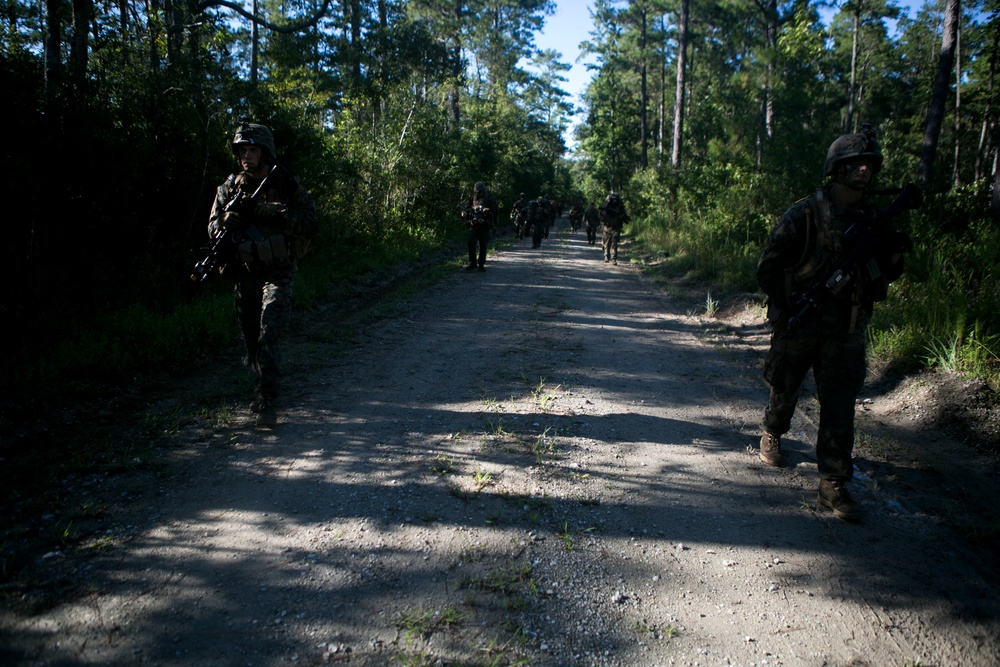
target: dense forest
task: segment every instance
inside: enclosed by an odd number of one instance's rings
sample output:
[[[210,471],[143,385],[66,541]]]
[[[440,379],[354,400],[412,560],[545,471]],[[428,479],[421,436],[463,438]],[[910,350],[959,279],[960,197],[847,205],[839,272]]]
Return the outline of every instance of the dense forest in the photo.
[[[4,249],[7,278],[0,305],[4,321],[4,392],[19,397],[79,377],[119,380],[145,371],[182,370],[232,340],[234,329],[225,280],[194,286],[186,278],[206,241],[205,225],[215,187],[235,167],[228,142],[242,117],[272,126],[281,160],[317,198],[323,228],[295,287],[299,307],[325,299],[336,282],[448,246],[463,229],[454,207],[482,179],[507,209],[521,190],[571,203],[621,190],[636,223],[631,231],[638,244],[669,259],[671,268],[726,288],[753,290],[753,263],[771,224],[789,204],[819,185],[826,148],[839,135],[873,123],[886,157],[879,188],[915,181],[926,190],[926,204],[904,221],[916,247],[873,332],[876,352],[908,365],[939,364],[996,380],[1000,331],[1000,231],[998,147],[996,70],[1000,37],[998,0],[930,2],[910,17],[890,0],[854,0],[837,4],[821,21],[822,1],[597,0],[591,7],[594,26],[583,47],[594,59],[593,78],[580,106],[562,88],[568,67],[560,53],[538,49],[534,37],[556,9],[551,0],[251,0],[117,0],[4,0],[0,84],[6,92],[3,178],[12,224]],[[575,153],[568,154],[563,137],[575,113],[580,120]]]

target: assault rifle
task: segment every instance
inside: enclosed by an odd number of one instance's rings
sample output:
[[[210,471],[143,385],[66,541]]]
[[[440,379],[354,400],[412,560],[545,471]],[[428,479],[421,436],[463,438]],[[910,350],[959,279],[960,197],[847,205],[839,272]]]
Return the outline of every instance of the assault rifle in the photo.
[[[266,237],[253,225],[249,225],[243,229],[226,229],[221,227],[209,243],[206,256],[196,264],[189,278],[194,282],[203,282],[211,275],[226,266],[236,255],[238,246],[245,240],[249,239],[257,243],[262,243]],[[275,163],[265,178],[251,195],[241,190],[237,191],[223,207],[220,216],[230,212],[250,214],[256,199],[278,167]]]
[[[490,227],[490,222],[484,211],[483,206],[469,207],[459,204],[456,207],[459,211],[463,219],[465,219],[468,227],[471,229],[480,226]]]
[[[805,292],[799,295],[793,304],[793,314],[788,323],[790,331],[794,332],[804,326],[815,312],[852,282],[863,269],[873,271],[875,276],[879,275],[877,266],[872,267],[876,252],[883,247],[887,240],[884,235],[891,230],[890,224],[894,217],[906,211],[918,208],[922,202],[923,192],[916,186],[910,183],[898,190],[875,191],[870,194],[898,194],[888,208],[878,214],[874,223],[862,222],[855,223],[843,235],[843,241],[850,248],[833,267],[830,274],[813,282]]]

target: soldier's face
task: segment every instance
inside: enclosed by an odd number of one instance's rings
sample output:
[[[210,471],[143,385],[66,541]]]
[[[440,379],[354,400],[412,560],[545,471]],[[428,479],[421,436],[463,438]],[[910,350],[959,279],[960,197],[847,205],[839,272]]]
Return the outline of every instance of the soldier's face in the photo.
[[[869,185],[874,175],[875,167],[875,161],[867,157],[854,160],[844,165],[843,176],[844,184],[855,189],[864,189]]]
[[[253,145],[239,145],[237,152],[240,163],[243,170],[252,175],[257,173],[263,165],[261,147]]]

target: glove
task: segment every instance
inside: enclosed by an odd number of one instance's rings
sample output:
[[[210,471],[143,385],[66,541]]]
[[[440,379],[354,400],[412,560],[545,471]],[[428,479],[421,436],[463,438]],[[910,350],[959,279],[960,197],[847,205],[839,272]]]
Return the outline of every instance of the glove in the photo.
[[[255,214],[261,218],[270,218],[285,213],[286,209],[285,205],[279,202],[264,202],[257,205],[255,209]]]
[[[230,231],[241,230],[245,228],[247,224],[246,221],[240,213],[233,211],[229,211],[224,213],[221,219],[221,224],[223,228]]]

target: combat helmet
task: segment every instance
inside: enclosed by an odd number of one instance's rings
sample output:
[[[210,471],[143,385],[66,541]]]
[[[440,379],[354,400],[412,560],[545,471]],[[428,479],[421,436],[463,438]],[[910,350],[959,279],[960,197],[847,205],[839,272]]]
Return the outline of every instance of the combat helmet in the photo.
[[[486,191],[486,187],[485,183],[480,181],[480,182],[475,183],[474,190],[476,192],[484,192]]]
[[[861,132],[843,135],[834,141],[829,148],[824,166],[824,176],[834,176],[837,170],[843,163],[856,158],[863,157],[871,158],[874,162],[873,174],[878,173],[883,162],[883,158],[876,139],[874,129],[871,125],[866,123],[862,125]]]
[[[238,156],[238,147],[245,144],[260,146],[268,163],[274,163],[276,159],[276,150],[273,135],[270,129],[263,125],[252,123],[244,119],[234,135],[231,147],[233,154]]]

